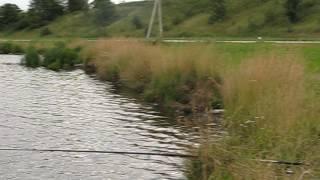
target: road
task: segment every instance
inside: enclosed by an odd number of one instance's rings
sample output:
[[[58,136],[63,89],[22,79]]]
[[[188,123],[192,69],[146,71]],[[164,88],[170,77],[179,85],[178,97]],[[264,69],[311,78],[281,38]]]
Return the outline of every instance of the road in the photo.
[[[225,43],[244,44],[264,43],[279,44],[320,44],[320,40],[271,40],[212,40],[206,39],[208,40],[202,39],[165,39],[161,41],[167,43]],[[42,39],[38,40],[24,39],[0,39],[0,42],[28,42],[37,41],[50,42],[61,41],[61,39]],[[85,39],[90,42],[94,42],[104,40],[104,39],[98,40],[100,39]],[[132,41],[129,39],[120,39],[116,41]]]

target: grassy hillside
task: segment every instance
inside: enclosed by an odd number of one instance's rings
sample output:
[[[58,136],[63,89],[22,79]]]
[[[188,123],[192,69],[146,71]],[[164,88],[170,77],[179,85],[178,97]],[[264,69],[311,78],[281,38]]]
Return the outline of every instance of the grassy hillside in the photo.
[[[244,0],[240,1],[236,0],[227,0],[227,17],[221,22],[209,25],[208,20],[210,15],[209,0],[163,0],[164,22],[165,37],[254,37],[258,36],[277,37],[316,37],[320,35],[320,1],[314,0],[303,0],[299,12],[300,21],[294,24],[290,23],[286,15],[283,0]],[[101,26],[93,22],[93,16],[89,16],[91,12],[80,12],[66,15],[49,24],[48,27],[53,33],[52,37],[92,37],[111,36],[115,37],[120,36],[143,37],[145,33],[153,5],[150,0],[145,2],[136,2],[117,5],[117,19],[111,24],[107,26]],[[16,32],[2,33],[6,36],[25,37],[39,37],[41,29],[34,30],[25,30],[21,32]],[[142,27],[136,27],[133,22],[134,17],[142,23]]]

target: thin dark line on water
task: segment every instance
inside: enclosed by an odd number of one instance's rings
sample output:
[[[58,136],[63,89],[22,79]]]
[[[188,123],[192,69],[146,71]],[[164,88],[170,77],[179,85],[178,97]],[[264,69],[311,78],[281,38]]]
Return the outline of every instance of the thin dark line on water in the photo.
[[[75,153],[83,153],[102,154],[109,154],[128,155],[139,155],[158,156],[170,157],[187,158],[197,158],[200,156],[195,155],[183,154],[163,153],[157,153],[139,152],[119,151],[104,151],[84,150],[76,150],[56,149],[28,149],[20,148],[22,149],[16,148],[0,148],[0,151],[8,151],[27,152],[51,152],[56,152]],[[251,160],[256,161],[263,163],[279,164],[288,165],[292,165],[299,166],[306,165],[305,163],[301,162],[293,162],[274,160],[254,159]]]
[[[130,155],[140,155],[159,156],[171,157],[188,158],[196,158],[199,157],[194,155],[180,154],[162,153],[157,153],[139,152],[135,152],[117,151],[103,151],[85,150],[75,150],[57,149],[27,149],[9,148],[0,148],[0,151],[11,151],[30,152],[56,152],[75,153],[83,153],[102,154],[111,154]]]

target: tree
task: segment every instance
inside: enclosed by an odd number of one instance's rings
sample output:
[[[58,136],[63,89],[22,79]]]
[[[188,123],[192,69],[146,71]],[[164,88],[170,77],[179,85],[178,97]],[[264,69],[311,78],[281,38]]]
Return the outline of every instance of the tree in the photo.
[[[218,21],[222,21],[225,18],[226,14],[226,7],[225,0],[210,0],[210,8],[211,14],[209,18],[209,24],[212,24]]]
[[[64,8],[60,1],[56,0],[32,0],[30,4],[29,11],[29,13],[33,18],[38,19],[42,22],[46,23],[53,20],[59,16],[63,15],[64,11]]]
[[[88,8],[88,0],[68,0],[68,4],[67,5],[68,11],[72,12],[76,11],[87,10]]]
[[[299,7],[302,1],[303,0],[286,0],[285,6],[286,10],[286,15],[287,15],[289,20],[291,23],[295,23],[299,21],[298,13],[299,11]]]
[[[97,23],[99,23],[105,25],[109,24],[114,20],[115,16],[115,8],[113,3],[109,0],[94,0],[93,5],[94,11],[95,9],[95,14]]]
[[[9,26],[16,23],[18,20],[19,22],[21,10],[18,6],[14,4],[11,4],[7,3],[9,4],[4,4],[4,5],[0,7],[0,25],[2,28],[5,27]]]

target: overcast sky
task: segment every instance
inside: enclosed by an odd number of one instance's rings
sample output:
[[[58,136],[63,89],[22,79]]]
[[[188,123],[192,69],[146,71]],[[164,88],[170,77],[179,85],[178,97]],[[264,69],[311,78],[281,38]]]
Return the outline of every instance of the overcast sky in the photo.
[[[25,10],[28,9],[29,1],[31,0],[0,0],[0,5],[2,5],[6,3],[8,3],[17,4],[20,8]],[[137,1],[135,0],[111,0],[115,3],[126,2],[133,1]]]

